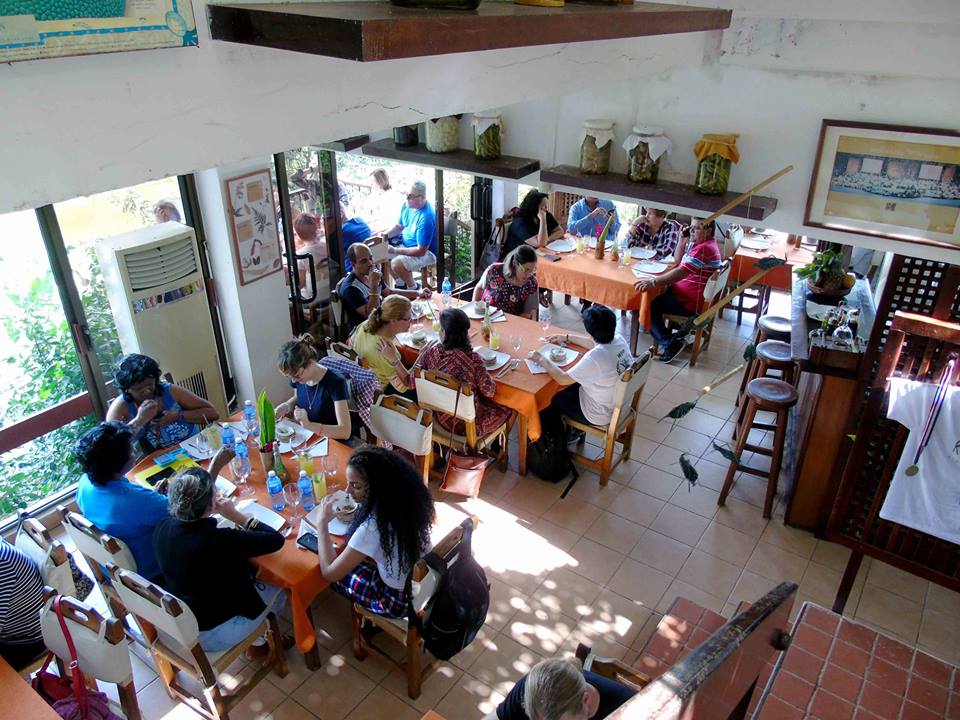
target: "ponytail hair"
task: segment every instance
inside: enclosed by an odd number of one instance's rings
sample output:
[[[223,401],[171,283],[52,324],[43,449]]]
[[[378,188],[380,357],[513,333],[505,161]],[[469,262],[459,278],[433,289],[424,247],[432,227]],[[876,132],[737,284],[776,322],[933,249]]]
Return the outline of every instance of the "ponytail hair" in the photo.
[[[309,333],[304,333],[296,338],[283,344],[278,352],[278,369],[285,375],[294,375],[320,357],[319,349],[320,345]]]
[[[380,306],[373,310],[370,316],[362,325],[368,334],[375,334],[383,327],[390,322],[402,319],[410,315],[411,311],[411,301],[400,295],[389,295],[382,302]]]

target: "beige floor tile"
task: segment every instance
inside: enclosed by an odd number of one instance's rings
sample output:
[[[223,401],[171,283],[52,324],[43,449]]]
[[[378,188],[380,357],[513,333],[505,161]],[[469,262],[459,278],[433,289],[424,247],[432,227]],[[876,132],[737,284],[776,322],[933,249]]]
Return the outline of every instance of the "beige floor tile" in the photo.
[[[871,563],[867,579],[867,584],[888,590],[914,602],[923,603],[926,596],[929,582],[912,574],[894,567],[875,558]]]
[[[708,519],[687,510],[668,503],[661,511],[654,522],[650,525],[651,529],[692,547],[696,546],[710,522]]]
[[[446,718],[454,718],[465,720],[481,720],[488,714],[495,711],[496,707],[504,698],[506,693],[496,691],[487,684],[469,675],[464,675],[461,683],[451,689],[435,708],[438,714]],[[520,679],[518,674],[515,679]]]
[[[407,690],[407,675],[394,668],[380,685],[408,704],[416,708],[418,712],[417,717],[436,706],[444,696],[463,681],[464,675],[462,670],[449,663],[441,662],[424,679],[421,686],[421,695],[416,699],[410,699]],[[393,716],[384,714],[379,717],[392,719]]]
[[[674,580],[663,595],[656,608],[657,613],[666,613],[677,597],[683,597],[718,613],[722,612],[725,600],[679,580]]]
[[[635,435],[642,437],[657,443],[662,443],[671,430],[671,420],[662,420],[646,415],[641,414],[638,418],[635,428]]]
[[[661,444],[672,448],[693,457],[699,457],[711,445],[711,437],[692,430],[678,426],[671,430]]]
[[[586,538],[581,538],[570,551],[570,555],[574,558],[575,564],[570,567],[573,571],[592,581],[602,584],[606,584],[624,558],[624,554],[610,549]]]
[[[625,488],[618,494],[616,502],[609,507],[609,511],[635,523],[645,527],[651,524],[664,506],[664,501],[631,488]]]
[[[925,601],[924,609],[946,614],[952,614],[955,616],[960,616],[960,593],[951,590],[931,582],[928,588]]]
[[[533,594],[532,598],[553,612],[571,617],[576,618],[589,612],[593,602],[601,590],[601,586],[568,568],[561,568],[554,571]]]
[[[603,511],[601,515],[597,517],[584,534],[585,537],[618,552],[625,554],[629,552],[636,544],[645,531],[645,527],[610,512]]]
[[[700,398],[697,404],[697,409],[719,418],[726,421],[736,410],[733,401],[728,399],[714,396],[709,394]]]
[[[559,498],[543,514],[541,518],[581,535],[585,532],[598,517],[604,512],[601,508],[568,496],[564,498]]]
[[[960,623],[958,623],[956,614],[946,614],[928,609],[923,612],[919,633],[919,644],[934,655],[952,664],[960,664]]]
[[[578,619],[558,613],[553,603],[532,599],[523,603],[507,625],[503,632],[521,645],[545,657],[550,657],[561,652],[567,638],[577,624]]]
[[[515,487],[522,480],[522,476],[512,471],[502,472],[492,465],[485,475],[479,493],[481,497],[496,499],[500,498]],[[511,448],[511,454],[513,454],[513,448]]]
[[[287,698],[271,712],[269,717],[273,720],[321,720],[318,716],[308,710],[291,698]]]
[[[810,559],[818,543],[811,532],[797,528],[787,526],[778,521],[772,521],[767,526],[761,536],[761,540],[785,549],[796,554]]]
[[[633,643],[631,649],[642,652],[652,636],[657,632],[657,627],[663,615],[659,613],[653,612],[640,630]]]
[[[629,482],[629,487],[664,501],[668,500],[680,485],[685,482],[675,475],[666,472],[645,464],[641,464],[636,472]]]
[[[369,656],[360,661],[354,654],[351,640],[342,646],[336,653],[343,657],[349,664],[377,684],[383,682],[391,670],[389,666]],[[397,642],[390,640],[380,635],[376,638],[377,644],[397,660],[402,659],[404,651],[403,647]]]
[[[723,486],[727,471],[727,466],[713,462],[701,456],[696,462],[695,467],[698,473],[697,485],[713,490],[719,493]]]
[[[282,717],[279,713],[274,712],[287,698],[287,694],[271,683],[261,681],[250,692],[246,694],[230,712],[230,717],[239,720],[263,720]]]
[[[313,672],[306,666],[303,654],[296,647],[287,651],[288,674],[283,678],[278,677],[275,673],[270,673],[266,679],[288,695],[303,683]],[[322,660],[326,660],[331,653],[320,647],[318,651]],[[347,644],[351,643],[348,639]]]
[[[349,602],[342,596],[328,589],[320,597],[313,607],[313,617],[319,644],[328,651],[335,651],[352,637],[351,615]]]
[[[471,643],[448,661],[460,670],[467,670],[486,649],[495,649],[496,645],[496,640],[500,635],[485,624],[480,630],[472,643]]]
[[[581,623],[574,629],[568,640],[569,649],[575,651],[580,642],[589,647],[594,654],[603,657],[622,660],[632,652],[630,648],[610,639],[610,634],[588,623]]]
[[[485,623],[496,631],[502,630],[517,611],[527,599],[527,595],[507,584],[499,582],[490,582],[490,603]]]
[[[653,530],[647,530],[630,553],[631,558],[671,576],[675,576],[689,556],[692,551],[691,547]]]
[[[669,503],[688,510],[706,518],[712,518],[716,512],[719,493],[700,484],[692,486],[685,482],[675,491]]]
[[[743,501],[761,510],[764,507],[768,485],[766,479],[756,477],[746,473],[739,472],[735,474],[735,480],[730,492],[730,497]]]
[[[699,396],[696,389],[688,387],[672,382],[668,382],[666,386],[656,395],[660,399],[670,401],[678,404],[697,400]]]
[[[484,651],[471,666],[469,670],[469,674],[493,688],[502,691],[511,687],[521,675],[528,672],[532,666],[542,659],[541,655],[526,647],[502,633],[496,636],[493,641],[495,646]]]
[[[642,462],[634,460],[624,460],[615,467],[611,472],[609,479],[609,483],[617,483],[625,487],[633,477],[639,470]],[[608,509],[610,505],[602,505],[599,503],[593,503]]]
[[[609,589],[628,599],[638,602],[650,609],[655,607],[672,580],[673,576],[661,572],[627,557],[607,584]]]
[[[724,506],[720,507],[714,517],[715,521],[758,539],[765,529],[768,522],[757,507],[738,499],[728,497]]]
[[[635,472],[641,465],[632,461],[625,461],[618,466],[616,477],[612,475],[609,479],[607,485],[600,485],[598,474],[579,468],[580,476],[566,498],[574,498],[580,501],[589,503],[603,509],[607,509],[616,502],[617,495],[627,486],[630,477],[623,477],[629,471]]]
[[[645,438],[634,436],[631,446],[630,459],[635,462],[644,462],[659,448],[659,444]]]
[[[728,604],[738,605],[742,601],[752,603],[774,588],[778,583],[745,569],[741,575],[732,591],[727,599]],[[725,617],[733,617],[729,612],[724,612]]]
[[[343,655],[333,655],[292,694],[293,699],[316,715],[326,720],[342,720],[372,691],[376,684],[358,670],[349,665]]]
[[[589,627],[605,634],[608,639],[626,646],[634,644],[643,627],[653,614],[651,609],[636,600],[627,598],[608,589],[603,589],[594,602],[591,612],[581,618],[580,623],[581,628]]]
[[[710,383],[716,377],[718,373],[715,369],[707,367],[698,358],[698,365],[692,368],[688,365],[680,370],[672,379],[674,383],[697,390]],[[717,341],[722,336],[718,331],[717,336]]]
[[[746,569],[778,582],[785,580],[797,583],[801,581],[809,561],[805,558],[773,545],[760,541],[746,564]]]
[[[745,566],[758,541],[756,538],[714,521],[707,528],[698,544],[698,548],[716,557],[741,567]]]
[[[649,377],[660,381],[664,383],[668,382],[674,378],[681,369],[679,365],[660,363],[652,363]]]
[[[382,720],[386,718],[393,720],[419,720],[422,714],[393,693],[383,687],[378,686],[364,698],[358,706],[347,716],[349,720]]]
[[[683,476],[679,461],[681,452],[665,445],[660,445],[645,461],[646,464],[676,476],[682,480]],[[696,461],[696,456],[688,458],[692,461]]]
[[[176,712],[180,717],[188,717],[193,711],[169,697],[161,681],[158,678],[137,690],[137,700],[144,720],[160,720],[167,717],[172,717],[172,713]]]
[[[540,518],[529,527],[531,531],[542,538],[555,548],[567,552],[577,541],[581,535],[566,528],[560,526],[541,518]],[[568,498],[572,498],[572,493]]]
[[[916,642],[920,625],[922,609],[921,605],[887,590],[874,586],[869,586],[867,591],[863,593],[857,608],[856,617],[893,632],[907,639],[912,643]]]
[[[717,597],[726,598],[734,588],[740,576],[742,568],[699,550],[694,550],[678,574],[677,579],[699,588]]]
[[[642,397],[639,409],[641,414],[649,416],[657,420],[664,418],[679,403],[669,400],[656,397],[645,402]]]
[[[534,514],[538,516],[551,506],[563,490],[561,484],[550,483],[537,479],[532,474],[526,476],[502,497],[502,502]]]

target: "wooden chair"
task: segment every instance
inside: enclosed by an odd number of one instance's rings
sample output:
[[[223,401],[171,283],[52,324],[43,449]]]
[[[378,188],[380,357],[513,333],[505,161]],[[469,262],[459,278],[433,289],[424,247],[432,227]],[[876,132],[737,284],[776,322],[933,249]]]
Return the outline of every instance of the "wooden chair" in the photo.
[[[635,361],[621,376],[615,389],[614,400],[614,410],[609,424],[604,426],[582,423],[564,415],[561,420],[567,425],[595,436],[604,438],[604,451],[601,457],[592,459],[582,454],[584,445],[583,439],[578,445],[579,452],[572,452],[571,456],[579,462],[600,472],[600,485],[606,485],[611,472],[619,463],[629,459],[637,415],[637,407],[653,361],[653,353],[647,352]],[[614,451],[616,442],[622,442],[622,452],[614,462]]]
[[[31,559],[38,567],[44,584],[51,587],[61,595],[76,597],[77,591],[69,561],[69,553],[60,541],[52,539],[48,530],[36,518],[25,518],[15,540],[15,546]]]
[[[326,340],[328,355],[333,355],[358,365],[364,368],[368,368],[369,364],[366,359],[362,358],[351,348],[346,343],[335,341],[328,337]]]
[[[442,372],[417,369],[415,373],[417,395],[420,407],[433,411],[434,416],[433,429],[433,440],[441,445],[473,454],[488,449],[499,437],[500,447],[497,457],[502,466],[506,467],[508,457],[507,440],[515,419],[515,415],[488,434],[478,438],[476,427],[476,406],[472,389],[467,385],[461,385],[456,379]],[[437,413],[453,416],[464,423],[464,435],[449,431],[437,420]]]
[[[85,676],[117,685],[121,708],[127,720],[138,720],[141,716],[136,693],[130,656],[123,624],[117,618],[104,618],[91,606],[74,598],[61,595],[49,586],[44,588],[44,605],[41,611],[40,622],[44,643],[59,661],[67,665],[71,664],[71,657],[63,631],[53,605],[55,599],[60,596],[60,610],[76,650],[78,668]]]
[[[372,613],[354,603],[352,610],[353,651],[356,658],[362,661],[370,654],[378,660],[398,669],[407,675],[409,698],[414,699],[419,698],[423,680],[439,662],[435,660],[424,666],[425,649],[418,628],[407,619],[390,618]],[[440,575],[421,558],[411,571],[412,608],[421,622],[425,616],[427,608],[439,585]],[[462,552],[468,549],[464,537],[469,544],[469,534],[477,525],[477,518],[469,517],[443,538],[430,552],[450,568],[460,559]],[[387,652],[375,644],[363,629],[364,620],[383,631],[384,635],[397,641],[406,647],[405,660],[397,661]]]
[[[601,657],[594,655],[590,646],[579,643],[575,654],[577,659],[581,662],[584,671],[593,673],[638,691],[647,685],[652,680],[647,675],[617,659]]]
[[[413,456],[426,484],[428,483],[432,457],[433,430],[432,425],[433,413],[420,407],[417,403],[398,395],[381,395],[371,408],[371,430],[376,437],[378,445],[390,444],[403,449]]]
[[[704,287],[703,297],[706,302],[703,311],[709,310],[724,297],[731,268],[731,262],[727,259],[720,268],[712,274]],[[694,367],[700,351],[708,348],[712,333],[715,317],[711,317],[704,325],[697,327],[691,349],[690,367]],[[666,314],[664,320],[682,327],[690,318],[689,316]]]
[[[286,676],[288,669],[277,618],[272,612],[242,641],[226,651],[207,654],[200,645],[198,637],[199,631],[196,617],[186,603],[133,572],[111,565],[108,569],[119,598],[129,613],[135,616],[147,640],[160,678],[170,697],[183,699],[197,712],[212,720],[227,720],[231,709],[264,677],[272,670],[280,677]],[[226,694],[218,682],[218,675],[223,672],[249,647],[264,634],[269,646],[269,655],[258,669],[247,676],[245,682]],[[201,687],[192,688],[182,683],[181,675],[186,675]]]

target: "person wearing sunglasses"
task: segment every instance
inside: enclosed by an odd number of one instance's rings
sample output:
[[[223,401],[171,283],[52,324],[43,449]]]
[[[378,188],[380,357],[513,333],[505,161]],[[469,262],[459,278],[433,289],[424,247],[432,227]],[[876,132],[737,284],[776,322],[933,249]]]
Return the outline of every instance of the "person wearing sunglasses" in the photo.
[[[426,198],[426,185],[421,181],[414,181],[407,195],[407,201],[401,211],[399,222],[386,233],[389,236],[399,232],[402,244],[398,246],[390,245],[390,253],[393,257],[391,267],[394,277],[401,281],[406,289],[416,289],[413,272],[436,264],[437,239],[436,234],[436,214],[433,207]]]
[[[533,320],[537,319],[538,291],[538,282],[535,274],[537,263],[536,251],[529,245],[520,245],[511,251],[504,259],[503,263],[493,263],[484,272],[474,289],[473,300],[484,300],[489,304],[510,314],[526,317]]]

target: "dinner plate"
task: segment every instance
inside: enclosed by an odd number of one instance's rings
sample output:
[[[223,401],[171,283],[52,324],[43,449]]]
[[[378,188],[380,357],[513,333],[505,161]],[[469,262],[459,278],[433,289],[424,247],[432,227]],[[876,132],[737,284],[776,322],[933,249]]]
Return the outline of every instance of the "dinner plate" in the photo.
[[[658,252],[654,249],[637,247],[633,247],[629,249],[630,251],[630,255],[633,259],[642,260],[646,260],[654,258]]]
[[[597,238],[592,236],[587,239],[587,243],[589,248],[596,248],[597,242]],[[608,237],[606,241],[604,246],[606,251],[612,248],[614,241]]]
[[[498,351],[493,351],[495,354],[492,362],[488,363],[484,360],[484,367],[489,372],[493,372],[500,369],[510,361],[511,357],[509,354]]]
[[[562,367],[568,365],[579,356],[579,352],[571,348],[565,347],[550,343],[547,343],[538,349],[538,353],[541,350],[546,350],[549,356],[550,350],[558,348],[564,351],[564,358],[561,360],[556,360],[551,356],[550,358],[557,366]]]
[[[294,448],[298,448],[310,438],[313,433],[297,423],[287,419],[283,419],[276,423],[276,427],[291,427],[294,431],[294,436],[288,441],[284,441],[277,437],[280,447],[280,453],[286,453],[291,452]]]
[[[469,318],[474,319],[483,319],[484,315],[484,311],[478,311],[474,302],[464,304],[462,308]],[[498,309],[494,306],[490,306],[491,315],[495,314]]]
[[[766,250],[770,248],[772,244],[770,240],[758,238],[744,238],[741,242],[742,247],[755,250]]]
[[[636,263],[633,267],[634,274],[639,275],[654,275],[659,274],[667,270],[668,266],[664,263],[646,260]]]
[[[265,507],[252,499],[237,502],[236,509],[250,516],[267,525],[278,532],[285,522],[285,518],[273,510]]]
[[[440,340],[438,333],[430,331],[424,331],[424,342],[418,345],[412,341],[412,333],[408,332],[401,332],[396,335],[396,339],[399,343],[416,350],[421,350],[432,341]]]
[[[216,451],[210,448],[206,445],[201,446],[199,440],[200,432],[179,443],[180,447],[187,451],[191,458],[195,460],[202,461],[212,458]]]
[[[549,243],[546,247],[552,251],[561,253],[574,251],[575,247],[575,242],[567,238],[562,238]]]

